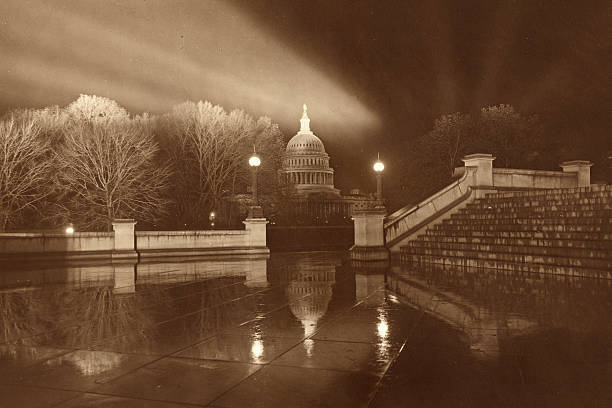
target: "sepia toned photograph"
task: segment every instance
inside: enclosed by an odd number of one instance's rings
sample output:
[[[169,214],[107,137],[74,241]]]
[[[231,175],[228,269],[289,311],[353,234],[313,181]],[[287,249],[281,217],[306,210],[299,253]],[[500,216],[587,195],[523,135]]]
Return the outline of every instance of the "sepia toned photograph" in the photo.
[[[0,0],[0,408],[190,408],[406,408],[612,408],[612,1],[540,0]]]

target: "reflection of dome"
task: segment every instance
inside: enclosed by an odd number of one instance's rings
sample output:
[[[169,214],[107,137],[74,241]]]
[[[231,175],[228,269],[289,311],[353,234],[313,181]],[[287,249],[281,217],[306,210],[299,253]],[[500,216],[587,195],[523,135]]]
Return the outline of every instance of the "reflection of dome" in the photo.
[[[335,268],[332,264],[322,269],[322,265],[305,265],[305,268],[291,274],[290,281],[286,289],[286,293],[290,303],[290,309],[292,313],[302,324],[306,338],[315,332],[318,320],[324,316],[326,312],[333,293],[332,287],[335,282]]]
[[[292,314],[301,321],[310,321],[316,323],[326,313],[328,305],[332,296],[332,286],[333,282],[291,282],[287,289],[287,294],[291,302],[290,307]]]

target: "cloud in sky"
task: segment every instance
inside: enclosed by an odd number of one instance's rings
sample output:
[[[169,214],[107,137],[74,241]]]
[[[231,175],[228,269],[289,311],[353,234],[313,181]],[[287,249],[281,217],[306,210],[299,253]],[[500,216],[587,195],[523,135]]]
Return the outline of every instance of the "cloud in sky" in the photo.
[[[255,115],[268,114],[275,120],[291,125],[299,119],[302,103],[308,103],[314,124],[329,128],[342,126],[343,130],[362,134],[379,125],[378,116],[352,93],[327,76],[321,68],[312,65],[306,56],[300,54],[299,44],[290,47],[276,40],[238,9],[223,1],[193,2],[123,2],[119,4],[107,2],[79,1],[7,0],[0,5],[0,45],[2,56],[0,60],[0,108],[7,109],[18,106],[32,107],[56,104],[65,105],[82,93],[111,97],[133,112],[162,112],[185,100],[209,100],[228,108],[244,108]]]

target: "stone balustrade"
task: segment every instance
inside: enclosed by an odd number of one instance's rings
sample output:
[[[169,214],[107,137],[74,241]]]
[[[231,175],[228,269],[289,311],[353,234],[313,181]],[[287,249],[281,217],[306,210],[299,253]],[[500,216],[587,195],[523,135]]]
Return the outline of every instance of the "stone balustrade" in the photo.
[[[590,185],[590,169],[592,163],[580,160],[565,162],[560,165],[564,171],[552,171],[494,168],[492,163],[496,158],[489,154],[471,154],[463,158],[465,166],[456,170],[455,174],[460,175],[459,179],[449,185],[418,204],[404,207],[389,215],[384,225],[385,244],[393,255],[398,255],[401,247],[424,232],[428,226],[441,221],[458,211],[474,199],[482,198],[486,193],[509,190],[542,189],[585,187]]]

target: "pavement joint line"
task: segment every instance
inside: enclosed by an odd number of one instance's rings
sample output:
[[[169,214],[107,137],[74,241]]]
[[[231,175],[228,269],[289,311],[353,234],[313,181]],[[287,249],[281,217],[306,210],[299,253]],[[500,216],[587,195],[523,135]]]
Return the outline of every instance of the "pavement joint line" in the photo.
[[[239,298],[234,298],[230,300],[217,304],[213,306],[206,307],[187,313],[178,316],[173,318],[164,320],[156,323],[151,327],[159,326],[175,321],[179,320],[186,317],[192,316],[201,312],[211,310],[218,307],[233,303],[238,301],[243,300],[260,293],[268,289],[269,288],[264,289],[253,293]],[[115,336],[102,338],[102,340],[110,340],[122,337],[127,335],[125,334],[121,334]],[[93,344],[97,346],[99,342]]]
[[[99,388],[100,385],[114,382],[136,371],[166,358],[177,358],[173,355],[180,353],[217,335],[219,333],[209,336],[207,339],[201,340],[181,348],[169,354],[166,353],[144,364],[129,370],[128,371],[101,383],[96,383],[91,390],[84,391],[80,390],[76,391],[67,389],[41,386],[32,386],[35,388],[52,389],[57,390],[95,394],[121,397],[120,395],[112,394],[107,394],[94,391],[95,388]],[[244,363],[242,364],[247,364],[261,366],[255,372],[244,378],[232,387],[226,390],[221,394],[210,401],[209,404],[213,403],[227,393],[263,369],[273,361],[290,351],[303,342],[317,334],[320,328],[310,336],[302,339],[298,341],[286,351],[277,356],[269,362],[264,364]],[[252,293],[214,306],[217,307],[253,296],[264,292],[278,288],[282,288],[283,287],[274,285]],[[364,302],[364,300],[361,300],[343,311],[330,321],[336,320],[341,316]],[[275,309],[264,313],[266,315],[282,309],[288,306],[291,302],[288,303]],[[207,307],[191,313],[180,316],[179,319],[202,311],[211,309],[211,307]],[[169,401],[193,406],[203,406],[198,404],[186,403],[178,401]],[[243,282],[239,282],[214,289],[216,290],[231,286]],[[158,400],[142,398],[136,398],[136,399],[165,402],[164,400]],[[123,353],[114,351],[110,351],[120,354],[125,354],[142,355],[137,353]],[[45,334],[44,332],[39,334],[18,339],[19,340]],[[59,356],[64,355],[79,349],[78,348],[59,355]],[[52,333],[62,328],[61,327],[45,333]],[[166,323],[177,319],[175,318],[158,324]],[[82,327],[82,325],[76,325],[71,327],[74,328]],[[308,294],[301,299],[314,295]],[[34,366],[42,362],[33,363]],[[373,295],[375,293],[371,293],[368,297]],[[174,286],[166,289],[169,289],[176,287]],[[321,325],[325,326],[328,322]],[[22,385],[20,384],[12,384],[15,385]]]
[[[394,357],[389,363],[377,382],[372,393],[371,394],[368,399],[367,406],[369,407],[374,400],[380,389],[383,380],[389,371],[389,370],[396,362],[403,351],[409,339],[416,329],[420,324],[426,314],[426,310],[422,309],[417,320],[413,324],[405,338],[402,345]],[[432,299],[433,297],[436,295],[432,295]],[[396,294],[398,296],[402,295]]]
[[[349,311],[353,309],[364,302],[368,297],[373,296],[375,291],[373,291],[370,295],[354,304],[340,313],[334,318],[324,323],[313,333],[310,336],[303,338],[294,345],[286,350],[285,352],[281,353],[267,363],[263,365],[261,369],[249,375],[243,379],[233,386],[229,388],[210,402],[210,404],[213,404],[227,394],[238,387],[243,383],[266,368],[268,366],[272,365],[272,363],[291,351],[301,344],[302,344],[307,340],[312,340],[312,337],[316,335],[321,330],[321,326],[325,326],[338,319]],[[380,381],[380,379],[377,383],[377,386]],[[380,378],[382,379],[382,375]]]
[[[80,390],[69,389],[58,387],[52,387],[37,385],[29,385],[13,384],[18,385],[25,387],[49,390],[71,392],[75,392],[81,394],[91,394],[101,396],[122,398],[125,399],[137,400],[155,402],[168,403],[181,404],[189,406],[202,407],[208,406],[206,405],[199,404],[180,401],[172,400],[166,400],[147,398],[136,397],[118,394],[106,393],[97,391],[93,389],[84,391]],[[81,395],[77,395],[76,397],[65,400],[59,404],[63,404],[71,400],[80,396]]]
[[[28,369],[56,358],[64,356],[80,349],[76,348],[76,349],[72,348],[74,349],[65,349],[61,352],[57,354],[55,354],[51,356],[26,365],[21,368],[25,369]],[[28,346],[16,346],[19,347],[30,347]]]
[[[126,372],[116,377],[112,378],[104,383],[111,383],[132,373],[147,366],[155,363],[165,358],[172,358],[176,355],[196,345],[215,337],[219,333],[215,333],[205,339],[199,340],[196,342],[181,348],[169,354],[164,354],[153,360]],[[280,306],[279,310],[287,306],[285,305],[281,307]],[[308,296],[313,296],[311,295],[305,295]],[[247,378],[251,376],[249,375]]]
[[[297,365],[285,364],[280,364],[276,363],[274,364],[268,364],[269,366],[276,367],[294,368],[301,369],[312,370],[327,371],[345,373],[361,373],[378,377],[382,377],[382,373],[377,374],[360,369],[353,370],[349,369],[334,368],[324,367],[309,367]]]
[[[57,407],[67,403],[70,401],[76,400],[77,399],[85,393],[78,393],[78,394],[67,399],[52,405],[49,407],[52,408]]]
[[[68,328],[69,329],[75,329],[83,327],[94,322],[89,321],[82,324],[70,325],[57,327],[49,331],[41,332],[33,334],[27,336],[14,339],[16,341],[35,337],[44,335],[48,333],[52,333],[59,330]],[[241,282],[235,282],[229,285],[222,286],[214,289],[219,290],[235,285],[243,283]],[[149,309],[154,307],[154,304],[145,308],[140,309],[141,311]],[[4,341],[6,342],[0,343],[0,345],[10,344],[9,341]],[[113,314],[110,316],[115,316],[120,314],[123,312],[118,312]],[[207,291],[197,292],[200,294]],[[262,291],[258,291],[257,294]],[[264,289],[269,289],[268,287]]]

